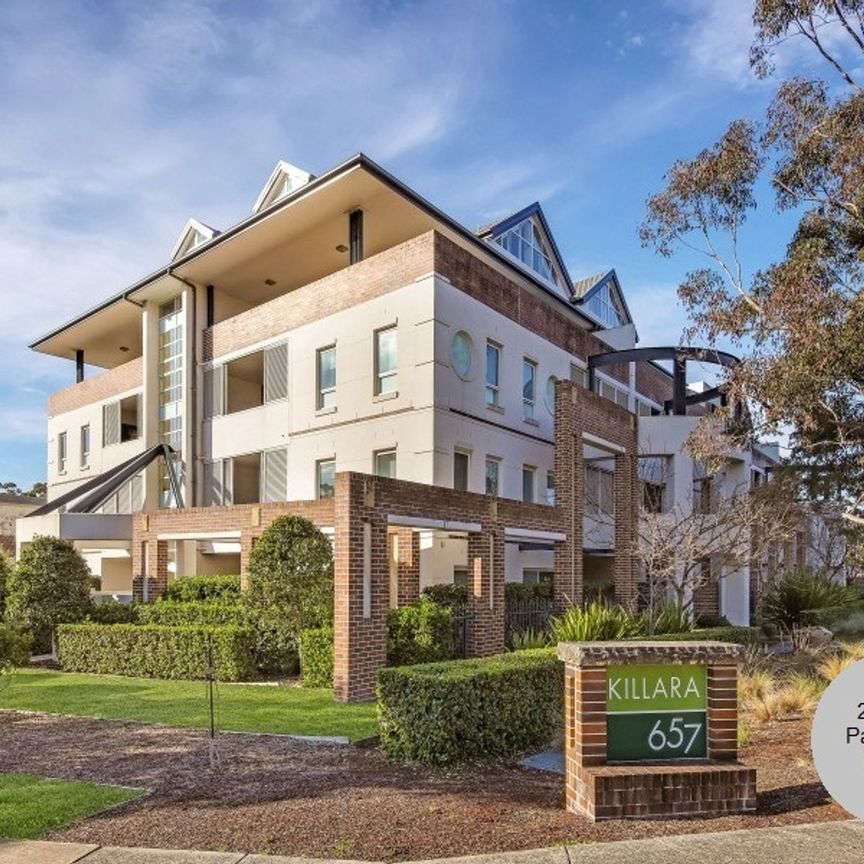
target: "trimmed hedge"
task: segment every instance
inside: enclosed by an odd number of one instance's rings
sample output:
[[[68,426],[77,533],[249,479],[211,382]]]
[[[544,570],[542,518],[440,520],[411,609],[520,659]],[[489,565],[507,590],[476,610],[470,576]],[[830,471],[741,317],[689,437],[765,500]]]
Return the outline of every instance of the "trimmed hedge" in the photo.
[[[427,597],[439,605],[452,607],[457,606],[464,606],[468,604],[469,598],[468,585],[458,585],[450,583],[443,583],[428,586],[423,590],[422,595]]]
[[[299,638],[299,652],[302,683],[304,687],[332,687],[333,681],[333,627],[323,627],[321,628],[311,628],[301,631]]]
[[[552,583],[531,583],[507,582],[505,585],[505,600],[512,601],[552,600],[554,595]]]
[[[759,642],[761,638],[759,629],[754,627],[736,626],[729,625],[709,628],[697,629],[681,633],[659,634],[650,638],[666,641],[717,641],[748,645]]]
[[[152,603],[142,604],[137,607],[137,618],[140,623],[170,626],[248,626],[248,614],[246,608],[239,603],[228,603],[198,600],[186,602],[160,599]]]
[[[30,660],[32,644],[32,638],[30,634],[14,626],[0,624],[0,674],[4,668],[26,666]]]
[[[216,576],[193,576],[185,577],[172,581],[168,586],[165,598],[172,601],[185,602],[205,601],[210,602],[233,603],[239,602],[241,595],[241,577],[237,575],[218,575]]]
[[[103,624],[132,623],[138,620],[137,609],[135,603],[124,604],[112,598],[106,598],[98,603],[92,603],[85,620]]]
[[[219,681],[239,681],[253,679],[256,674],[254,654],[255,634],[253,630],[234,626],[212,627],[142,625],[124,624],[107,625],[87,623],[59,626],[58,631],[58,650],[60,666],[64,671],[173,679],[203,679],[207,677],[208,643],[212,640],[214,676]]]
[[[408,667],[386,668],[379,671],[377,688],[380,741],[386,752],[396,758],[442,764],[483,757],[514,755],[549,743],[561,727],[563,712],[563,667],[554,650],[541,649],[516,652],[485,658],[453,661]]]
[[[387,658],[388,665],[396,666],[435,662],[451,659],[454,655],[452,614],[449,606],[439,605],[427,596],[423,596],[416,603],[388,612],[388,635]]]

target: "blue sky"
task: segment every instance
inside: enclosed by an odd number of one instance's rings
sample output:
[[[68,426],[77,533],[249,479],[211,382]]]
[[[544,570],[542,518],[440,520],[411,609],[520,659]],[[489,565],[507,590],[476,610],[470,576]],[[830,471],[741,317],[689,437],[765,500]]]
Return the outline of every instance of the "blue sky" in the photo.
[[[751,32],[749,0],[670,0],[645,3],[592,0],[358,2],[350,0],[279,0],[243,3],[178,0],[110,4],[107,0],[6,0],[0,6],[0,338],[0,479],[27,485],[44,477],[47,395],[74,380],[73,363],[35,355],[25,347],[30,340],[165,263],[178,234],[190,215],[222,229],[244,218],[279,157],[318,174],[361,149],[471,228],[540,199],[573,277],[616,266],[644,345],[677,343],[684,323],[674,292],[691,259],[664,260],[639,246],[637,231],[647,196],[660,188],[663,173],[676,158],[693,154],[719,136],[732,118],[759,115],[774,87],[751,77],[747,62]],[[744,241],[745,260],[752,268],[781,253],[789,226],[764,206]],[[780,60],[782,70],[803,69],[808,57],[792,45]]]

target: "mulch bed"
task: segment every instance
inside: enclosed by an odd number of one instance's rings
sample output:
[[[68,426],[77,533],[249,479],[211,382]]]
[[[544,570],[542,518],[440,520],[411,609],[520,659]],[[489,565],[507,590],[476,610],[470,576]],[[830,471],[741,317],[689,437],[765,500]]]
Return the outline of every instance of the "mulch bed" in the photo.
[[[376,749],[301,744],[279,737],[225,734],[217,738],[221,768],[211,770],[206,733],[196,730],[152,727],[122,722],[0,712],[0,771],[15,771],[149,788],[152,794],[54,833],[50,839],[117,845],[244,851],[262,853],[384,860],[402,860],[591,842],[847,819],[848,815],[828,797],[813,768],[809,748],[810,722],[804,719],[757,728],[742,760],[758,768],[759,810],[756,815],[678,820],[633,820],[596,823],[564,812],[562,777],[499,763],[470,765],[452,773],[395,764]]]

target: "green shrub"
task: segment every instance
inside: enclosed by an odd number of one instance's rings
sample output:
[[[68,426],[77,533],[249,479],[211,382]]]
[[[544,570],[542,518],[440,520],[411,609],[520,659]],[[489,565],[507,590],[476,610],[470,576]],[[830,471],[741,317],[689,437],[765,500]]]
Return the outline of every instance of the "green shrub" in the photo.
[[[647,618],[643,615],[635,614],[618,605],[609,604],[602,601],[592,601],[583,608],[574,606],[570,608],[559,617],[553,617],[549,623],[554,643],[569,641],[597,641],[623,639],[644,636],[647,632]]]
[[[136,607],[133,603],[125,604],[111,598],[106,598],[98,603],[92,603],[86,617],[87,620],[102,624],[133,623],[138,620]]]
[[[670,634],[660,634],[653,638],[665,641],[717,641],[734,643],[747,646],[760,642],[761,638],[758,628],[731,625],[718,627],[698,629],[686,632]]]
[[[550,583],[537,583],[529,584],[514,582],[507,582],[505,585],[505,600],[511,601],[550,600],[553,598],[553,585]]]
[[[449,607],[439,605],[424,595],[415,604],[388,611],[388,638],[387,655],[388,665],[398,666],[432,662],[451,659],[454,655],[452,613]]]
[[[213,677],[222,681],[250,680],[255,677],[254,646],[255,634],[251,629],[233,626],[213,627],[141,625],[127,624],[104,625],[93,623],[60,625],[58,629],[59,662],[63,671],[170,679],[203,679],[207,677],[209,648],[212,644]]]
[[[530,627],[520,631],[514,632],[510,638],[511,644],[511,649],[515,651],[523,650],[544,648],[548,646],[550,641],[549,636],[545,631],[539,630]]]
[[[237,603],[241,598],[241,577],[237,575],[216,575],[214,576],[192,576],[176,579],[168,585],[165,599],[180,602],[194,602],[198,601],[228,603]]]
[[[297,642],[294,632],[286,623],[287,616],[277,609],[257,609],[240,602],[230,603],[203,600],[184,602],[162,599],[150,604],[143,604],[137,607],[138,620],[142,623],[170,626],[233,626],[249,628],[255,632],[255,661],[260,672],[265,675],[295,675],[298,670]]]
[[[308,687],[332,687],[333,681],[333,639],[334,635],[332,626],[321,628],[311,628],[301,631],[299,639],[299,647],[300,667],[303,686]]]
[[[10,625],[0,625],[0,674],[14,667],[26,666],[29,662],[31,654],[31,645],[32,641],[30,635],[26,632]]]
[[[295,516],[282,516],[274,520],[257,541],[250,556],[247,601],[253,607],[261,609],[279,609],[285,625],[296,636],[303,629],[333,624],[333,556],[330,540],[308,520]]]
[[[427,597],[440,606],[454,607],[467,605],[469,598],[468,585],[458,585],[449,583],[428,586],[423,590],[422,595]]]
[[[844,585],[822,576],[806,571],[799,571],[788,574],[766,590],[762,598],[761,612],[764,622],[787,632],[799,627],[826,623],[841,614],[846,614],[861,609],[864,598],[861,589],[853,585]]]
[[[17,565],[13,570],[8,584],[6,620],[33,633],[35,651],[43,653],[51,650],[52,639],[58,624],[79,621],[90,611],[90,571],[83,558],[70,541],[50,536],[36,536],[32,542],[24,547]]]
[[[666,600],[654,609],[654,634],[686,633],[693,630],[695,621],[691,607],[681,606],[673,600]]]
[[[551,649],[515,652],[487,658],[454,661],[406,667],[386,668],[379,671],[377,689],[380,738],[385,752],[396,758],[442,764],[484,757],[514,755],[549,743],[560,728],[563,710],[563,665]]]
[[[4,620],[5,612],[7,591],[14,564],[10,556],[2,549],[0,549],[0,621]]]

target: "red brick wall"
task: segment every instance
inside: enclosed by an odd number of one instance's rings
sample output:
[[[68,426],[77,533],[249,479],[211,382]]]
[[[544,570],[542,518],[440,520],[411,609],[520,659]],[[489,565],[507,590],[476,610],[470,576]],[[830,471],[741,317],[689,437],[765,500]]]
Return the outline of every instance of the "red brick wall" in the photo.
[[[415,278],[433,272],[433,232],[430,231],[378,254],[219,323],[203,332],[203,356],[205,360],[212,360],[230,352],[278,335],[411,284]]]
[[[49,417],[53,417],[68,411],[104,400],[110,397],[143,386],[143,357],[138,357],[122,365],[103,372],[93,377],[54,393],[49,397],[48,410]]]
[[[672,399],[673,386],[671,377],[651,362],[640,361],[636,363],[635,376],[637,391],[662,406],[665,401]]]

